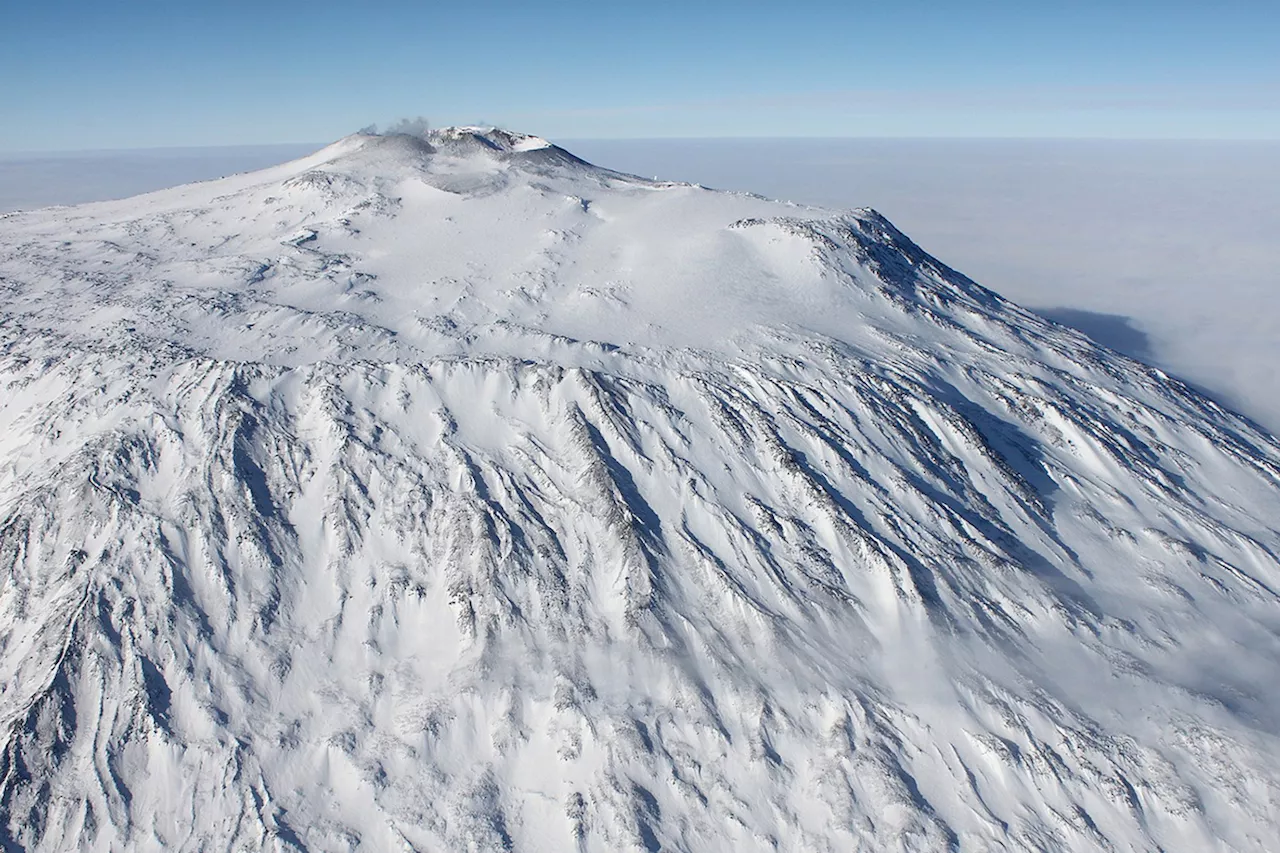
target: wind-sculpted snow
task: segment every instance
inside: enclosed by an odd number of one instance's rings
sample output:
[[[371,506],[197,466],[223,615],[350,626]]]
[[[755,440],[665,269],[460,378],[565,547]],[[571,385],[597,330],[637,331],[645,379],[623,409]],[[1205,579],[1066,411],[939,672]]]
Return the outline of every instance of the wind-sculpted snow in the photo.
[[[604,172],[533,138],[465,129],[429,137],[355,137],[288,167],[109,204],[22,214],[0,221],[0,732],[0,835],[9,849],[701,851],[996,850],[1266,850],[1280,831],[1279,447],[1272,438],[1167,376],[1009,304],[929,257],[874,212],[832,213]]]

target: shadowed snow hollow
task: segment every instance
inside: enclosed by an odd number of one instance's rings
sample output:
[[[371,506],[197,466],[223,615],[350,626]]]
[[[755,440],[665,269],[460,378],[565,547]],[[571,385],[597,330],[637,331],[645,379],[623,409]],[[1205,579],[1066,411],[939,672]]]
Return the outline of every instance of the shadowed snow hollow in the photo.
[[[815,209],[604,171],[534,136],[463,127],[421,137],[356,135],[289,165],[121,201],[0,216],[0,839],[10,849],[434,851],[1264,850],[1280,833],[1280,530],[1280,448],[1272,438],[1167,376],[1006,302],[926,255],[876,212]]]

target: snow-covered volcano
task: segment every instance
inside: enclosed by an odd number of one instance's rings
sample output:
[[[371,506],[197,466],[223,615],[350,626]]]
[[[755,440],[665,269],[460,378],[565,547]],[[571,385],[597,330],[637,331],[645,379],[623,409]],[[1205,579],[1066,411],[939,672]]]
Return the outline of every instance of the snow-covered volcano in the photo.
[[[835,212],[607,172],[533,136],[466,127],[417,137],[356,135],[287,166],[114,202],[0,217],[0,840],[9,849],[432,851],[1266,850],[1280,834],[1280,445],[1172,378],[1010,304],[931,258],[872,210]]]

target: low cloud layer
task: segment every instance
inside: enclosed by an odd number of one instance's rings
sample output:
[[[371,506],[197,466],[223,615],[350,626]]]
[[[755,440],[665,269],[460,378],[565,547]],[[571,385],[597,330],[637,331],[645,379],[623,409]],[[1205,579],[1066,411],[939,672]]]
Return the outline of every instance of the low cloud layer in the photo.
[[[833,207],[874,206],[933,255],[1010,299],[1076,326],[1108,345],[1155,364],[1199,386],[1280,434],[1280,329],[1273,319],[1280,314],[1280,208],[1272,199],[1280,178],[1280,142],[1041,140],[812,140],[603,140],[563,142],[573,153],[610,168]]]

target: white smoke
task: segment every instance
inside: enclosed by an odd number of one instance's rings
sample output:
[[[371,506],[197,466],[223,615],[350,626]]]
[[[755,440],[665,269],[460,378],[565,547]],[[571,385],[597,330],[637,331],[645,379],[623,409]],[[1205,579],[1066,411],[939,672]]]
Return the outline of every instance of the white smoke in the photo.
[[[427,118],[422,116],[411,118],[401,118],[380,130],[377,124],[372,124],[362,128],[360,132],[365,134],[382,136],[403,135],[422,137],[426,135],[431,128]]]

